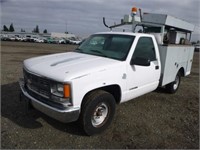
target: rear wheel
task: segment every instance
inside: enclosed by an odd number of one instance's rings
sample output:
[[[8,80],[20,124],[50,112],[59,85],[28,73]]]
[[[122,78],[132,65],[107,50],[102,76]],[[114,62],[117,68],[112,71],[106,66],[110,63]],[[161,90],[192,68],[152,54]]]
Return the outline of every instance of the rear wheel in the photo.
[[[181,80],[181,76],[180,72],[178,72],[175,78],[175,81],[171,83],[170,83],[167,85],[166,86],[167,91],[170,93],[174,93],[178,90]]]
[[[81,123],[84,130],[87,135],[92,135],[100,133],[104,131],[111,123],[114,116],[115,110],[115,100],[113,96],[109,93],[101,90],[97,90],[90,93],[86,96],[82,105],[81,113],[80,118]]]

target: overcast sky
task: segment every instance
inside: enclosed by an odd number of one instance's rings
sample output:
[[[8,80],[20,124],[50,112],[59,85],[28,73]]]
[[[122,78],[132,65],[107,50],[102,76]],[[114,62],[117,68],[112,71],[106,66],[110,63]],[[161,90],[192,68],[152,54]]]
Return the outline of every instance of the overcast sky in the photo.
[[[198,33],[200,35],[200,0],[0,0],[1,8],[1,29],[5,24],[8,28],[12,22],[16,31],[20,31],[22,27],[26,32],[30,32],[38,25],[41,33],[45,28],[50,32],[65,32],[66,30],[70,33],[73,33],[80,36],[86,36],[93,33],[103,31],[107,31],[102,22],[102,18],[106,16],[107,23],[111,25],[115,23],[113,22],[119,23],[125,14],[130,14],[132,6],[135,6],[142,9],[143,12],[147,12],[168,14],[185,20],[196,25],[194,35],[195,41]]]

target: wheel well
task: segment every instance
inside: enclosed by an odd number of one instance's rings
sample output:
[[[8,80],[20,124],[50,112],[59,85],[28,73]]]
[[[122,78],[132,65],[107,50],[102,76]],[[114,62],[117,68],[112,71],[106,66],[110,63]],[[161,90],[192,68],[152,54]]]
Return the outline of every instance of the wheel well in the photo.
[[[185,76],[184,68],[183,67],[179,69],[179,73],[180,71],[181,76]]]
[[[121,99],[121,90],[119,86],[120,85],[111,85],[107,86],[96,89],[93,90],[88,92],[85,96],[84,95],[83,101],[88,94],[97,90],[102,90],[107,92],[111,94],[112,94],[115,99],[116,103],[119,104]],[[82,100],[82,105],[84,103]]]
[[[121,90],[119,86],[117,85],[112,85],[108,86],[100,88],[102,90],[106,91],[111,94],[112,94],[115,99],[116,103],[120,103],[121,97]]]

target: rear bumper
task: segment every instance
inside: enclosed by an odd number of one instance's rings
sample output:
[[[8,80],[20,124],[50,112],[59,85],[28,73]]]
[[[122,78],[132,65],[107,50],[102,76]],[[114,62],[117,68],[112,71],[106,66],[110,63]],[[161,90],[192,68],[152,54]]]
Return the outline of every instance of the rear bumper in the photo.
[[[27,101],[31,101],[30,102],[34,108],[53,118],[57,120],[65,123],[70,122],[72,122],[78,120],[80,112],[80,108],[68,107],[66,109],[62,110],[59,109],[48,105],[39,101],[30,95],[28,93],[24,87],[24,80],[20,78],[19,83],[21,90]]]

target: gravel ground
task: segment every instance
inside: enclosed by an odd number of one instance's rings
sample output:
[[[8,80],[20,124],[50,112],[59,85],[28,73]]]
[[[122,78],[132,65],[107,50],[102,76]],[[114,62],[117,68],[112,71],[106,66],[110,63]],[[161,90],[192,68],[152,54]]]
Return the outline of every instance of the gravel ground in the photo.
[[[9,42],[1,42],[1,149],[68,149],[99,148],[101,149],[106,148],[125,149],[123,148],[142,149],[158,148],[171,149],[181,149],[185,148],[190,149],[199,149],[199,53],[195,52],[191,75],[182,79],[180,87],[176,94],[168,94],[162,89],[158,90],[117,106],[115,117],[110,127],[104,132],[102,134],[90,137],[84,135],[77,122],[67,124],[61,123],[43,114],[36,110],[26,111],[24,102],[19,100],[19,96],[20,90],[17,82],[22,73],[22,63],[24,59],[36,56],[72,50],[77,46],[69,45],[61,45],[49,44],[31,43]]]

